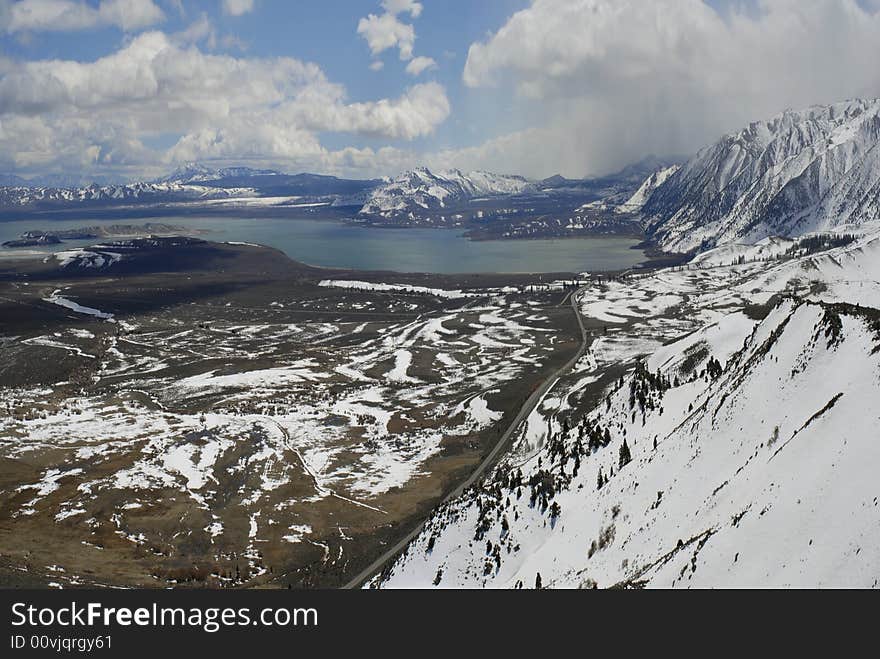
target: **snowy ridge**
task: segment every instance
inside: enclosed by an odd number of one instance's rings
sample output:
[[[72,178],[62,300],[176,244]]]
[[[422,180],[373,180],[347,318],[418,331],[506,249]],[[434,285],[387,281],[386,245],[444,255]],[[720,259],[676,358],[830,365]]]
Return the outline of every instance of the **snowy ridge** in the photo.
[[[664,183],[679,170],[680,165],[673,165],[657,171],[650,175],[630,198],[614,210],[618,213],[633,213],[641,211],[647,201],[656,189]]]
[[[770,236],[794,237],[813,231],[829,230],[841,224],[880,219],[880,99],[852,101],[783,113],[767,121],[755,122],[737,134],[730,135],[700,152],[653,192],[643,207],[645,223],[659,245],[668,251],[695,252],[732,242],[752,243]]]
[[[517,194],[533,189],[533,185],[522,177],[492,174],[487,172],[477,171],[465,174],[458,170],[451,170],[434,173],[423,167],[405,173],[373,191],[361,210],[361,214],[387,216],[418,210],[444,208],[456,203],[466,202],[475,198]]]
[[[850,245],[779,262],[662,271],[623,283],[610,282],[585,291],[582,300],[586,315],[606,314],[615,325],[596,340],[574,373],[551,390],[511,452],[486,483],[438,510],[406,553],[370,585],[388,587],[608,587],[879,586],[876,566],[880,560],[880,497],[872,471],[880,458],[880,413],[874,401],[880,400],[880,235],[875,228]],[[623,377],[609,379],[596,406],[575,412],[584,387],[613,364],[629,364]]]

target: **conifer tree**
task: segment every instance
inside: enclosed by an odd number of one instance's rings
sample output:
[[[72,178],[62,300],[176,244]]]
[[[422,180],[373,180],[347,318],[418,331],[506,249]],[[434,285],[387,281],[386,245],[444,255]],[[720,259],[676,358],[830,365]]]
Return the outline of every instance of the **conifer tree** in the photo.
[[[631,453],[626,440],[625,438],[620,448],[619,453],[619,468],[621,469],[628,464],[631,460]]]

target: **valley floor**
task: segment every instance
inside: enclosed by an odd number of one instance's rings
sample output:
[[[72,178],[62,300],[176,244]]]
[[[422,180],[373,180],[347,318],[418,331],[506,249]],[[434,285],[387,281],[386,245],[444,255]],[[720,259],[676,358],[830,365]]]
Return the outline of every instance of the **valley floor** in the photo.
[[[43,585],[305,587],[341,585],[429,512],[436,503],[475,469],[534,389],[572,355],[581,341],[563,286],[493,286],[492,276],[475,288],[467,278],[398,277],[391,283],[351,280],[351,273],[301,268],[275,252],[254,246],[184,243],[151,257],[114,245],[62,255],[32,268],[10,269],[0,287],[0,565],[3,582]],[[189,265],[176,272],[151,272],[152,266],[186,251]],[[436,288],[455,282],[464,288]]]

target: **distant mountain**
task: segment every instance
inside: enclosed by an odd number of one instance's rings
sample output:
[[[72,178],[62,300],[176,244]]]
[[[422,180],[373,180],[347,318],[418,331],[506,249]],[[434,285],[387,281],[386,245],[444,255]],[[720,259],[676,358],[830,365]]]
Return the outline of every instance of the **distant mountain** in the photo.
[[[642,208],[648,232],[664,250],[683,252],[697,252],[731,242],[753,243],[770,236],[795,236],[848,223],[859,223],[880,217],[880,100],[856,100],[827,106],[816,106],[800,111],[787,111],[767,121],[755,122],[698,153],[654,191]]]
[[[86,177],[78,175],[60,174],[47,174],[30,178],[28,184],[32,187],[59,188],[81,188],[94,185],[103,186],[119,185],[125,182],[117,178],[102,176],[96,176]]]
[[[87,178],[75,175],[57,174],[46,174],[26,178],[13,174],[0,174],[0,187],[58,188],[69,189],[87,187],[93,185],[107,186],[117,184],[119,181],[106,177],[95,177]]]
[[[0,187],[0,208],[62,207],[77,204],[100,204],[104,205],[193,201],[215,199],[225,199],[246,194],[253,194],[253,191],[213,188],[168,182],[164,183],[135,183],[124,185],[101,186],[96,184],[79,188],[33,187]]]
[[[10,174],[0,174],[0,187],[11,187],[26,186],[29,184],[27,180],[20,177],[16,175]]]
[[[367,199],[370,192],[382,183],[378,180],[357,180],[343,179],[332,176],[304,173],[292,175],[269,169],[254,169],[247,167],[230,167],[217,169],[198,163],[189,163],[180,167],[158,182],[186,184],[195,184],[211,188],[253,190],[258,197],[302,197],[306,200],[319,200],[343,206],[361,206]]]
[[[209,187],[232,188],[248,187],[257,190],[261,197],[300,197],[304,200],[316,200],[332,201],[333,205],[346,206],[362,206],[366,201],[373,190],[383,183],[379,180],[363,180],[343,179],[332,176],[304,173],[295,175],[283,174],[238,176],[232,176],[212,181],[207,181],[202,184]]]
[[[551,188],[566,187],[576,185],[581,181],[575,179],[569,179],[562,176],[562,175],[557,174],[539,181],[539,188]]]
[[[537,186],[520,176],[501,175],[480,171],[464,173],[456,169],[432,173],[429,169],[422,167],[405,173],[372,191],[360,213],[364,215],[388,216],[453,207],[481,197],[509,196],[535,190]]]
[[[550,193],[562,191],[585,191],[599,195],[604,198],[610,196],[607,200],[607,205],[613,205],[616,198],[619,203],[629,198],[637,188],[653,175],[658,172],[685,162],[687,158],[673,157],[660,158],[654,155],[650,155],[638,161],[630,164],[620,170],[598,176],[594,176],[577,179],[567,178],[558,174],[542,180],[537,185],[538,189]]]
[[[168,176],[158,179],[158,183],[200,183],[216,181],[232,178],[246,178],[270,176],[281,176],[282,172],[266,169],[254,169],[247,167],[232,167],[215,169],[200,163],[187,163],[177,168]]]

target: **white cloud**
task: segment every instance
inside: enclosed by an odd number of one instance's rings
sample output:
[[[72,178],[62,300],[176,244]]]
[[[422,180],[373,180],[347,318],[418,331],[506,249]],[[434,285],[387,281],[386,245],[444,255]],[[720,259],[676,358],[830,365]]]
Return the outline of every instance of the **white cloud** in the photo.
[[[416,34],[413,25],[402,21],[400,17],[407,14],[414,20],[422,14],[423,4],[414,0],[382,0],[381,7],[385,10],[381,15],[370,14],[358,22],[357,32],[367,43],[374,58],[387,50],[394,48],[398,48],[400,60],[407,61],[406,72],[415,77],[428,69],[436,67],[436,62],[430,57],[414,57],[414,48]],[[372,70],[377,71],[383,66],[374,60],[370,66]]]
[[[114,26],[126,31],[140,30],[165,20],[164,12],[151,0],[103,0],[95,7],[82,0],[19,0],[14,2],[0,2],[0,26],[6,33],[37,32],[42,31],[59,32],[85,30],[100,27]]]
[[[52,60],[18,63],[0,60],[0,167],[15,169],[89,164],[108,169],[143,169],[180,160],[203,159],[247,160],[270,159],[277,163],[332,164],[333,158],[363,161],[364,156],[333,156],[320,144],[320,133],[334,132],[392,140],[410,140],[431,134],[451,113],[444,88],[436,83],[414,85],[397,98],[351,103],[343,87],[328,80],[319,66],[290,58],[248,58],[205,54],[178,35],[172,38],[158,31],[141,34],[115,53],[90,63]],[[143,145],[152,138],[168,134],[181,136],[173,147],[160,154]],[[198,21],[187,35],[190,43],[211,33]]]
[[[437,65],[435,60],[429,57],[419,56],[411,60],[406,67],[406,72],[413,76],[418,76],[423,72],[430,69],[436,68]]]
[[[401,60],[412,59],[415,39],[415,31],[412,25],[401,22],[396,15],[389,13],[378,15],[370,14],[358,22],[357,33],[367,41],[373,57],[391,48],[398,47]]]
[[[421,3],[414,0],[382,0],[381,4],[387,13],[398,15],[402,13],[408,13],[414,18],[418,18],[422,11],[423,7]]]
[[[375,72],[380,71],[384,68],[384,63],[380,60],[376,60],[372,62],[371,63],[369,67],[370,69],[371,70]]]
[[[530,7],[513,15],[494,35],[470,47],[462,81],[471,88],[510,87],[520,97],[513,111],[534,126],[503,145],[511,156],[497,155],[496,160],[534,175],[546,175],[560,169],[571,175],[608,171],[649,153],[688,153],[732,130],[785,109],[840,100],[854,96],[880,96],[880,16],[852,0],[758,0],[754,6],[731,4],[722,16],[701,0],[534,0]],[[481,153],[489,158],[491,147]]]
[[[216,30],[206,13],[202,13],[199,18],[182,31],[172,35],[172,40],[182,45],[196,44],[204,41],[212,49],[216,48],[217,38]]]
[[[234,16],[239,16],[253,11],[255,4],[255,0],[223,0],[223,9],[224,13]]]
[[[221,48],[228,50],[236,49],[242,51],[247,50],[247,44],[235,35],[228,34],[220,35],[207,13],[203,12],[198,19],[179,32],[170,35],[170,40],[180,46],[187,46],[197,44],[203,44],[211,51]]]

